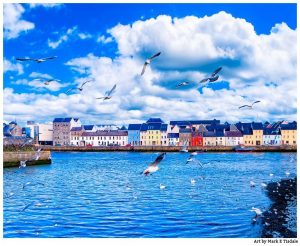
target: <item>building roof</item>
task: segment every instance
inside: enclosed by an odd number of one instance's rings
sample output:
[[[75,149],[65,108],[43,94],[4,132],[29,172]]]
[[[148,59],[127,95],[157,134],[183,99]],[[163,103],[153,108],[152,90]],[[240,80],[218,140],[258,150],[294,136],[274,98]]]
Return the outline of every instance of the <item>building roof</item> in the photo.
[[[263,124],[260,122],[252,122],[252,130],[263,130]]]
[[[71,131],[81,131],[82,129],[82,127],[73,127],[72,126]]]
[[[103,130],[104,131],[99,130],[95,132],[84,132],[83,131],[82,136],[127,136],[128,134],[128,132],[127,131],[123,131],[113,130],[109,131]]]
[[[129,130],[140,130],[141,128],[141,124],[129,124],[128,129]]]
[[[209,132],[204,132],[203,135],[203,137],[216,137],[216,133],[211,131],[207,131]]]
[[[94,126],[95,125],[83,125],[84,130],[93,130]]]
[[[183,129],[179,129],[179,133],[191,133],[191,129],[189,128],[185,128]]]
[[[55,118],[53,121],[53,123],[60,123],[65,122],[63,123],[67,122],[71,122],[72,118]]]
[[[207,125],[216,124],[220,124],[220,120],[219,120],[213,119],[215,120],[192,120],[176,121],[170,121],[170,125],[198,125],[202,124]]]
[[[276,129],[268,128],[264,128],[263,131],[263,135],[280,135],[278,131]]]
[[[159,118],[151,118],[149,119],[148,119],[146,123],[165,123]]]
[[[239,131],[225,131],[225,137],[243,137],[243,134]]]
[[[280,126],[281,130],[297,130],[297,123],[296,122],[292,122],[292,123],[285,124],[281,124]]]
[[[179,133],[168,133],[167,137],[170,138],[179,138]]]
[[[161,124],[161,129],[159,130],[163,131],[167,131],[168,125],[169,124]]]

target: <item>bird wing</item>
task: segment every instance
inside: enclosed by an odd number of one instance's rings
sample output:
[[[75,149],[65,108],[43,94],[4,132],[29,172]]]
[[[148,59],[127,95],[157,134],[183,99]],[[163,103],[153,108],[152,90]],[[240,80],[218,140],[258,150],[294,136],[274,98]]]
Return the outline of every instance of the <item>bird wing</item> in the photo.
[[[53,57],[49,57],[37,59],[35,60],[48,60],[57,58],[57,56],[51,56]]]
[[[218,80],[219,76],[220,75],[216,75],[218,76],[212,77],[209,78],[209,82],[213,82],[217,80]]]
[[[240,106],[239,109],[245,107],[252,107],[248,105],[242,105],[244,106]]]
[[[113,92],[114,94],[114,92],[116,88],[116,84],[115,84],[112,89],[108,92],[107,96],[110,96]]]
[[[147,63],[145,61],[141,74],[141,76],[144,74],[147,66]]]
[[[98,99],[103,99],[107,97],[98,97],[100,98],[95,98]]]
[[[88,80],[84,82],[81,86],[81,88],[87,83],[92,81],[93,80]]]
[[[209,79],[210,78],[206,78],[202,79],[199,83],[204,83],[208,81]]]
[[[220,67],[216,69],[211,75],[211,77],[213,77],[219,73],[221,71],[222,67]]]
[[[16,60],[21,61],[27,61],[34,60],[36,59],[28,58],[16,58]]]
[[[160,154],[157,158],[156,158],[154,162],[149,165],[151,166],[156,166],[164,159],[165,155],[165,153]]]
[[[147,58],[151,60],[157,57],[162,53],[160,52],[157,53],[149,58]]]
[[[252,103],[252,106],[255,104],[260,102],[261,101],[256,101]]]
[[[75,89],[76,88],[71,88],[67,90],[66,93],[68,93]]]

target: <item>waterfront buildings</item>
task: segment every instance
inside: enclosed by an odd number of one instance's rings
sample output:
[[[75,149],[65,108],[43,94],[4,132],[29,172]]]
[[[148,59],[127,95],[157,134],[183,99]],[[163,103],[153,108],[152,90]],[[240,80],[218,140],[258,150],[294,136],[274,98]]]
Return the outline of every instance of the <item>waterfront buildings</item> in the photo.
[[[284,124],[282,124],[278,127],[280,127],[281,135],[282,138],[281,139],[282,142],[280,143],[283,145],[297,145],[297,124],[295,121],[290,123]]]
[[[45,124],[36,123],[32,121],[28,121],[25,127],[21,128],[15,121],[3,125],[3,133],[4,137],[21,136],[32,138],[34,144],[64,146],[72,145],[75,146],[110,146],[114,145],[123,146],[129,145],[134,146],[190,146],[194,147],[199,146],[235,146],[239,145],[252,146],[277,146],[286,145],[295,146],[297,143],[297,122],[293,122],[279,121],[274,123],[264,122],[266,123],[256,122],[244,123],[240,122],[233,124],[225,123],[221,124],[219,120],[202,120],[170,121],[170,125],[165,123],[159,118],[150,118],[144,123],[140,124],[129,124],[128,129],[124,126],[121,128],[115,125],[82,125],[79,119],[70,117],[66,118],[54,118],[53,123]]]
[[[140,144],[140,136],[141,124],[129,124],[128,129],[128,144],[129,144],[133,146],[140,146],[141,142]]]
[[[71,129],[74,127],[81,127],[81,123],[79,119],[77,118],[55,118],[53,121],[53,145],[56,146],[67,146],[71,144]]]

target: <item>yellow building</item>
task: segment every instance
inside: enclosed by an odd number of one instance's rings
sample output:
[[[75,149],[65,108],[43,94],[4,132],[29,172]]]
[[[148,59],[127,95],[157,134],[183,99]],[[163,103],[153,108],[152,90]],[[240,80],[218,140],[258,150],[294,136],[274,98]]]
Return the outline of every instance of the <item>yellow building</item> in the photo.
[[[262,123],[257,123],[253,122],[251,123],[240,123],[239,126],[241,130],[242,128],[244,144],[246,146],[258,146],[263,145],[263,127]]]
[[[203,135],[203,146],[216,146],[216,133],[214,132],[204,132]]]
[[[158,118],[150,118],[146,123],[142,124],[140,134],[142,146],[159,146],[166,145],[168,144],[167,139],[167,124],[164,124],[162,120]]]
[[[297,126],[296,122],[292,122],[292,123],[285,124],[281,124],[280,129],[281,133],[282,145],[297,145]]]

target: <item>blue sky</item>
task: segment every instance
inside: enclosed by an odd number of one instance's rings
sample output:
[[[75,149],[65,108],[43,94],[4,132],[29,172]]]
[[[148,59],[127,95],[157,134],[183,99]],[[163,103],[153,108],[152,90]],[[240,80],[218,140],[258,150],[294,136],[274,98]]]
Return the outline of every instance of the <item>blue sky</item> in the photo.
[[[165,120],[196,119],[218,118],[224,121],[296,119],[296,4],[64,4],[52,5],[4,4],[4,120],[9,121],[13,119],[23,122],[27,120],[50,121],[55,117],[64,116],[81,117],[83,122],[100,123],[125,123],[142,121],[150,117],[161,117]],[[219,66],[223,66],[218,83],[201,86],[197,83]],[[39,64],[32,62],[19,62],[14,59],[20,57],[46,57],[55,55],[59,58]],[[159,51],[163,53],[157,58],[142,77],[138,75],[145,59]],[[117,91],[110,101],[104,102],[95,99],[111,88],[116,83]],[[249,103],[256,100],[261,100],[261,104],[254,110],[237,110],[238,106]],[[79,85],[87,79],[93,79],[82,92],[76,91],[66,95],[68,89]],[[59,80],[47,86],[37,79],[46,79],[53,78]],[[191,83],[186,87],[175,89],[176,85],[184,80]],[[283,99],[288,96],[290,101],[283,104]]]

